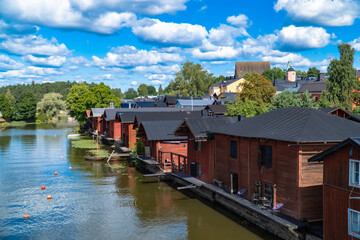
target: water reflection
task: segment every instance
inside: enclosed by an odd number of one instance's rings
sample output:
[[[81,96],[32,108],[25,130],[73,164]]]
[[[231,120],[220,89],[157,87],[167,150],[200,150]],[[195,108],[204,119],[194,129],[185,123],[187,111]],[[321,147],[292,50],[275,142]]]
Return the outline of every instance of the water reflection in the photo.
[[[66,138],[66,129],[45,128],[34,125],[20,128],[10,128],[0,133],[0,239],[222,239],[266,239],[271,237],[254,229],[249,230],[195,199],[189,198],[163,182],[158,182],[154,179],[144,179],[141,174],[131,167],[112,169],[100,162],[89,162],[84,160],[85,150],[71,148],[71,140]],[[24,220],[23,214],[30,214],[29,220]],[[52,195],[52,201],[45,199],[48,194]],[[42,185],[46,185],[46,191],[40,190]],[[55,171],[59,173],[58,177],[53,175]]]

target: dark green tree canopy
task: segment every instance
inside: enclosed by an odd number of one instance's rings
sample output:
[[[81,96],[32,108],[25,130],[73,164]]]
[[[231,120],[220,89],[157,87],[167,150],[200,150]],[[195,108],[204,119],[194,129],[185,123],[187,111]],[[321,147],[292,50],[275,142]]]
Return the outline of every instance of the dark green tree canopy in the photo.
[[[306,91],[301,97],[301,94],[297,94],[296,92],[292,92],[289,90],[285,90],[279,94],[274,96],[271,101],[271,105],[269,106],[269,110],[274,110],[278,108],[296,107],[317,108],[319,107],[314,98],[311,98],[309,93]]]
[[[12,115],[12,109],[10,101],[7,99],[5,95],[0,95],[0,111],[2,114],[4,119],[10,119]]]
[[[30,122],[35,121],[36,113],[36,104],[37,102],[35,97],[32,93],[26,92],[20,96],[20,101],[18,101],[14,108],[14,110],[12,118],[15,120],[22,120]]]
[[[144,97],[149,95],[148,92],[148,86],[145,84],[140,84],[137,90],[139,96],[140,96]]]
[[[125,99],[133,99],[137,97],[138,95],[137,96],[137,91],[135,89],[131,88],[130,88],[123,94],[125,95]]]
[[[155,87],[150,85],[150,86],[147,87],[148,94],[149,96],[153,96],[157,94]]]
[[[159,95],[163,95],[164,93],[164,91],[161,84],[160,85],[158,89],[158,93]]]
[[[311,69],[310,67],[307,73],[307,77],[318,77],[319,73],[320,75],[320,70],[315,67],[311,67]]]
[[[268,80],[273,81],[277,79],[284,79],[285,75],[285,73],[282,69],[275,67],[274,68],[265,70],[262,74],[262,75],[268,79]]]

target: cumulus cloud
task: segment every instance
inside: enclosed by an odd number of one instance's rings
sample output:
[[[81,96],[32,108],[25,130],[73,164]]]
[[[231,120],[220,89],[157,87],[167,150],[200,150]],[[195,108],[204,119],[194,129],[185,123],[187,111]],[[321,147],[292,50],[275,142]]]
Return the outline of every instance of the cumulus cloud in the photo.
[[[243,14],[241,14],[237,16],[231,16],[227,18],[227,22],[234,26],[247,28],[248,27],[251,25],[247,16]]]
[[[164,74],[175,74],[175,73],[180,71],[180,66],[177,64],[172,64],[174,65],[165,66],[161,65],[143,66],[138,66],[131,70],[134,72],[139,73],[145,73]]]
[[[53,55],[57,56],[70,54],[70,52],[64,44],[59,44],[57,40],[54,38],[50,41],[40,36],[29,35],[19,38],[9,38],[1,42],[0,43],[0,49],[7,52],[12,54],[23,55],[38,55],[49,56]]]
[[[360,6],[358,1],[354,0],[288,0],[278,0],[274,6],[274,8],[277,12],[281,10],[285,10],[288,16],[295,21],[300,22],[304,22],[316,24],[326,26],[348,26],[353,24],[355,19],[360,17],[359,12]]]
[[[355,39],[349,43],[353,46],[352,47],[357,51],[360,51],[360,36],[359,38]]]
[[[213,28],[209,31],[209,35],[207,39],[213,44],[219,46],[230,46],[234,45],[236,41],[235,38],[238,37],[242,36],[246,36],[250,37],[246,30],[242,27],[238,28],[224,24],[219,24],[221,25],[217,28]]]
[[[278,37],[279,49],[287,51],[299,51],[309,49],[320,48],[326,46],[330,41],[331,35],[327,33],[325,29],[318,27],[296,27],[292,24],[291,26],[285,27],[277,33]]]
[[[106,74],[105,74],[98,76],[93,77],[94,80],[108,80],[113,79],[113,75],[110,73]]]
[[[76,29],[87,31],[91,31],[104,34],[110,34],[130,24],[134,19],[135,15],[128,12],[150,15],[155,15],[167,13],[173,13],[186,9],[185,3],[189,0],[155,0],[145,1],[123,0],[105,0],[101,1],[93,0],[36,0],[32,1],[22,0],[0,0],[0,14],[4,17],[10,20],[14,20],[22,23],[26,23],[50,27]]]
[[[131,81],[131,86],[137,86],[138,84],[138,82],[136,81]]]
[[[58,75],[63,73],[53,68],[45,68],[30,66],[28,67],[17,70],[11,70],[4,72],[0,73],[0,78],[24,78],[22,79],[31,78],[40,78],[44,76],[51,75]]]
[[[163,44],[167,44],[187,46],[193,46],[200,45],[202,41],[208,34],[207,30],[202,25],[196,25],[185,23],[180,24],[171,22],[163,22],[157,19],[152,19],[146,18],[137,22],[137,23],[132,30],[135,35],[139,37],[144,41],[149,42],[154,42]]]
[[[102,59],[95,56],[92,57],[93,60],[92,65],[100,67],[129,67],[131,68],[136,66],[160,64],[167,64],[170,62],[180,62],[185,59],[178,54],[168,53],[161,53],[154,50],[146,51],[148,50],[139,50],[132,46],[121,46],[123,47],[112,48],[112,50],[106,54],[106,58]]]
[[[22,67],[24,65],[21,63],[17,62],[14,60],[5,55],[0,55],[0,71],[9,70],[18,69]]]
[[[262,59],[264,61],[269,61],[273,64],[281,64],[285,65],[290,60],[292,61],[292,65],[296,67],[304,67],[323,66],[328,66],[329,62],[328,60],[318,61],[313,62],[307,58],[304,57],[300,54],[289,53],[277,52],[278,53],[272,56],[263,56]]]
[[[16,35],[29,34],[33,34],[37,32],[38,28],[38,27],[28,24],[9,24],[4,21],[0,19],[0,32],[1,32],[3,36],[10,35]]]
[[[32,65],[37,66],[57,67],[61,67],[66,61],[66,57],[62,56],[58,56],[42,57],[36,57],[32,55],[28,55],[24,57],[23,58],[23,59]]]
[[[192,53],[193,57],[194,57],[201,60],[212,60],[229,59],[233,59],[237,57],[240,51],[232,47],[220,46],[222,47],[218,47],[214,50],[203,52],[199,49],[194,49]]]

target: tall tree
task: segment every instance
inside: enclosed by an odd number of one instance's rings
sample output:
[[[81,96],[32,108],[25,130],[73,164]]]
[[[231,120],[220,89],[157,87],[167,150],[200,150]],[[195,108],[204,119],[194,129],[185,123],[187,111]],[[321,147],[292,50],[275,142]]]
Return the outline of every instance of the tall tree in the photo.
[[[298,94],[295,92],[291,92],[291,91],[287,89],[280,93],[281,94],[275,95],[272,99],[270,107],[269,105],[269,110],[274,110],[278,108],[296,107],[315,108],[315,109],[319,107],[314,98],[310,97],[310,95],[307,91],[303,94]]]
[[[269,80],[272,81],[279,79],[284,79],[285,75],[285,73],[282,69],[275,67],[274,68],[265,70],[265,71],[261,74]]]
[[[14,106],[16,103],[16,99],[12,93],[11,93],[10,89],[7,89],[5,95],[6,97],[9,101],[12,106]]]
[[[322,97],[328,98],[322,101],[328,100],[331,105],[337,105],[337,107],[342,107],[351,111],[354,100],[359,98],[359,94],[356,90],[360,87],[356,76],[356,71],[353,67],[354,56],[355,52],[354,48],[352,48],[350,44],[345,43],[339,45],[338,49],[340,53],[340,60],[332,59],[328,67],[328,72],[329,78],[326,80],[328,93],[325,93]]]
[[[119,107],[120,105],[120,99],[113,94],[112,95],[111,88],[102,82],[100,84],[96,85],[90,89],[90,92],[95,95],[96,103],[94,107],[99,108],[105,108],[109,106],[110,102],[114,102],[114,106]]]
[[[311,67],[311,69],[310,67],[307,73],[307,77],[318,77],[318,76],[320,72],[320,70],[315,67]]]
[[[157,91],[156,93],[156,90],[154,86],[149,86],[147,87],[148,95],[152,96],[156,95]]]
[[[21,100],[15,106],[13,115],[13,119],[16,120],[34,121],[35,120],[36,112],[36,99],[33,93],[27,92],[28,93],[23,93],[20,97]]]
[[[178,94],[184,96],[204,96],[208,92],[208,88],[212,83],[213,75],[206,70],[204,70],[200,64],[195,64],[192,62],[187,62],[182,65],[180,71],[176,75],[175,79],[171,81],[168,87],[171,89],[172,94]]]
[[[160,85],[158,89],[158,95],[163,95],[164,93],[164,91],[161,84]]]
[[[266,107],[263,105],[259,105],[255,100],[249,99],[244,99],[238,98],[234,101],[231,101],[225,105],[227,105],[227,111],[226,115],[233,116],[241,115],[245,115],[247,117],[252,117],[266,112]]]
[[[137,96],[137,91],[135,89],[131,88],[130,88],[124,93],[125,95],[125,99],[133,99],[137,97],[138,95]]]
[[[12,114],[12,109],[10,101],[7,99],[5,95],[0,95],[0,111],[2,114],[4,119],[8,119],[7,120],[11,118]]]
[[[71,88],[66,100],[67,107],[70,111],[70,116],[74,117],[76,119],[81,123],[83,123],[86,121],[85,116],[85,111],[95,106],[96,102],[95,96],[94,95],[90,93],[88,86],[84,83],[83,83],[79,85],[75,85]]]
[[[122,97],[123,99],[124,95],[121,90],[120,88],[112,88],[111,90],[112,94],[113,94],[117,97],[121,99]]]
[[[145,84],[140,84],[137,90],[139,96],[143,96],[144,97],[149,95],[148,92],[148,86]]]
[[[66,104],[64,100],[62,95],[58,93],[48,93],[44,95],[43,99],[39,102],[37,104],[37,108],[38,112],[46,114],[49,117],[54,117],[58,115],[60,111],[65,110],[66,108]]]

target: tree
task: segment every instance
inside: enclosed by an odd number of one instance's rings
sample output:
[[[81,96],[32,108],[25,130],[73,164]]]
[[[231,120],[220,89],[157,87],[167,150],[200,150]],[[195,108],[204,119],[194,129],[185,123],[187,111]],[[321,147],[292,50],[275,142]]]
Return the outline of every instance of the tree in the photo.
[[[142,97],[148,96],[148,86],[145,84],[140,84],[137,90],[139,96],[144,96]]]
[[[158,95],[163,95],[164,93],[164,91],[161,84],[160,85],[158,89]]]
[[[125,95],[125,99],[133,99],[137,97],[138,95],[137,96],[137,91],[135,89],[131,88],[130,88],[124,93]]]
[[[299,107],[310,108],[318,109],[317,108],[319,107],[317,101],[316,103],[314,97],[311,97],[311,94],[307,91],[305,91],[302,95],[301,97],[300,95],[300,103]]]
[[[326,91],[322,97],[323,98],[327,98],[323,100],[323,102],[328,101],[332,105],[337,105],[337,107],[341,107],[351,111],[354,100],[359,98],[359,94],[356,90],[360,87],[356,77],[356,71],[353,67],[354,56],[355,52],[354,48],[352,48],[350,44],[339,44],[338,49],[340,53],[340,60],[332,59],[328,67],[328,73],[329,77],[326,81],[328,94]]]
[[[29,92],[27,93],[23,93],[20,97],[21,101],[16,104],[14,108],[13,119],[16,120],[34,121],[35,120],[36,112],[36,100],[35,95]]]
[[[90,92],[95,95],[96,103],[94,107],[99,108],[105,108],[109,106],[110,102],[114,102],[114,106],[119,107],[121,102],[120,99],[113,94],[112,95],[111,88],[102,82],[100,84],[96,85],[90,89]]]
[[[310,67],[307,73],[307,77],[318,77],[319,73],[320,75],[320,70],[315,67],[311,67],[311,69]]]
[[[303,94],[298,94],[295,92],[291,92],[291,91],[287,89],[280,93],[281,94],[275,95],[272,99],[270,107],[269,105],[269,110],[274,110],[278,108],[297,107],[311,108],[315,108],[315,109],[319,107],[315,100],[307,91]]]
[[[43,99],[39,102],[37,104],[37,109],[39,113],[43,113],[47,115],[49,117],[54,117],[58,115],[60,111],[67,109],[66,108],[66,104],[64,100],[63,102],[63,97],[61,94],[57,93],[48,93],[44,95]]]
[[[5,95],[1,95],[0,98],[0,111],[3,116],[4,119],[10,119],[12,115],[12,109],[10,101],[7,99]]]
[[[266,107],[263,105],[259,105],[255,100],[238,98],[234,101],[231,101],[225,105],[227,105],[227,111],[226,115],[232,116],[236,116],[241,114],[246,116],[247,117],[252,117],[266,112]]]
[[[240,83],[241,92],[240,96],[243,100],[247,99],[256,101],[259,105],[263,106],[266,108],[271,102],[272,97],[276,94],[276,89],[268,79],[261,75],[254,73],[251,76],[242,83]]]
[[[200,64],[195,64],[192,62],[187,62],[182,65],[180,71],[176,75],[175,79],[171,81],[168,87],[171,89],[171,94],[178,94],[184,96],[196,96],[194,97],[203,96],[208,92],[208,89],[211,84],[213,79],[213,75],[206,70],[204,70]]]
[[[121,90],[120,88],[114,88],[112,89],[111,90],[112,94],[121,99],[122,97],[123,99],[124,95]]]
[[[71,88],[66,100],[67,107],[70,111],[70,116],[74,117],[76,119],[81,123],[84,123],[86,119],[85,118],[85,111],[95,106],[96,102],[96,100],[94,94],[90,93],[88,86],[84,83],[79,84],[81,85],[75,85]]]
[[[285,73],[282,69],[275,67],[274,68],[265,70],[262,74],[262,75],[268,79],[268,80],[273,81],[277,79],[284,79],[285,75]]]
[[[5,95],[6,97],[9,101],[12,107],[13,106],[16,104],[16,100],[14,96],[11,92],[10,89],[7,89]]]
[[[148,94],[149,96],[153,96],[156,95],[157,91],[156,93],[156,90],[154,86],[148,86],[147,88]]]

